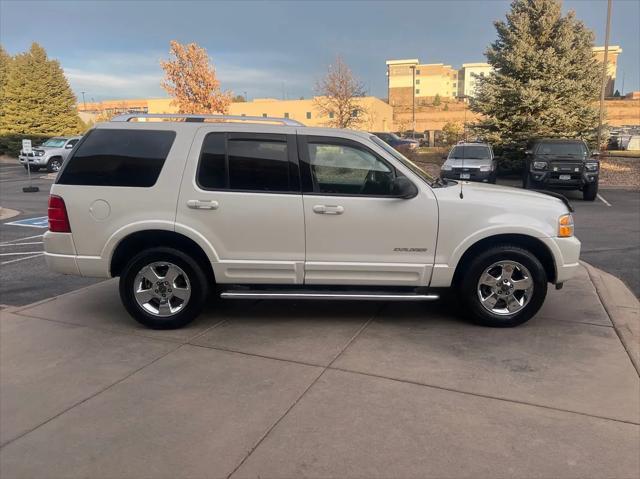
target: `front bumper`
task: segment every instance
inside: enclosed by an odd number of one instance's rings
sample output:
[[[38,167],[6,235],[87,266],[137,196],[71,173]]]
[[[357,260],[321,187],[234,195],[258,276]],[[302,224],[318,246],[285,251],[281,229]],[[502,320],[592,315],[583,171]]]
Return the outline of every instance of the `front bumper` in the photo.
[[[555,284],[562,283],[574,277],[580,268],[579,259],[581,247],[581,242],[575,237],[562,238],[555,237],[553,238],[540,238],[550,249],[554,257],[554,261],[556,269],[556,275]]]
[[[455,169],[453,170],[441,170],[441,177],[447,179],[469,181],[488,182],[492,179],[495,172],[493,171],[481,171],[477,169],[467,169],[467,171],[460,171]],[[462,175],[469,175],[469,178],[461,178]]]
[[[588,184],[598,182],[599,171],[591,172],[586,171],[569,173],[530,169],[529,174],[531,178],[535,182],[554,188],[580,189]]]
[[[22,155],[18,157],[19,162],[23,165],[27,165],[28,162],[31,165],[42,166],[46,166],[48,159],[47,155],[39,156],[26,156]]]

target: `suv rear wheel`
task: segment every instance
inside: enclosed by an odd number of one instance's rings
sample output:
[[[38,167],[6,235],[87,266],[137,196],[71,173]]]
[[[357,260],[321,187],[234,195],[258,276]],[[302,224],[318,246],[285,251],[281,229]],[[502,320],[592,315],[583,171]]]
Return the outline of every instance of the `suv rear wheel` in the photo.
[[[460,291],[463,299],[473,316],[473,320],[482,325],[494,327],[509,327],[516,326],[525,322],[535,315],[542,305],[546,296],[547,286],[547,276],[544,268],[538,259],[529,251],[514,245],[499,245],[480,254],[472,260],[461,282]]]
[[[143,251],[131,259],[122,270],[119,286],[121,299],[129,314],[140,323],[152,329],[173,329],[188,325],[201,311],[208,295],[208,286],[206,274],[193,258],[175,249],[166,247],[157,247]]]

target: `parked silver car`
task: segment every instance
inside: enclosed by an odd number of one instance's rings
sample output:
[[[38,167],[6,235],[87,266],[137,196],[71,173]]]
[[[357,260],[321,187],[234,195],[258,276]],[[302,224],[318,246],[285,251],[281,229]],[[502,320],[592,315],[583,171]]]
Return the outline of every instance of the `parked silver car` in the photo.
[[[441,168],[441,177],[445,178],[495,183],[496,179],[497,161],[489,144],[485,143],[471,143],[461,142],[454,146],[450,151],[444,163]]]
[[[20,150],[19,159],[20,163],[27,169],[29,164],[32,171],[36,171],[42,168],[46,168],[50,172],[56,172],[60,170],[64,162],[73,148],[81,138],[80,136],[75,136],[71,137],[56,137],[46,140],[42,145],[32,148],[32,153],[26,154]]]

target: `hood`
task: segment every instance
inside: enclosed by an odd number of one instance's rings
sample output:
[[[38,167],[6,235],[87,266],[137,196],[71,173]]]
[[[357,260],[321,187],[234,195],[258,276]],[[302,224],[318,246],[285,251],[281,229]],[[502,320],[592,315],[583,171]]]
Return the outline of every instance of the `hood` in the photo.
[[[447,196],[451,195],[453,191],[454,195],[459,197],[461,183],[464,198],[462,201],[491,204],[510,209],[518,210],[520,208],[558,209],[564,212],[569,209],[563,200],[555,196],[519,188],[484,183],[464,181],[456,181],[457,185],[444,188],[438,188],[433,190],[438,196],[446,191]]]

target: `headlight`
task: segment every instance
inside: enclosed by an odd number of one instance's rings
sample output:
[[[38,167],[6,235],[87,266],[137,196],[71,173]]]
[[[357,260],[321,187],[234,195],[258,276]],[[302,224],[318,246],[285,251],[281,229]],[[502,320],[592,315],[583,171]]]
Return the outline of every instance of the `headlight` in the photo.
[[[483,172],[487,172],[492,171],[492,166],[490,165],[484,165],[480,166],[480,171]]]
[[[444,171],[450,171],[452,170],[452,166],[450,164],[444,163],[441,168]]]
[[[585,164],[585,169],[588,171],[593,172],[597,171],[599,166],[597,162],[589,162]]]
[[[558,237],[569,237],[573,236],[574,232],[574,225],[571,213],[560,216],[558,222]]]
[[[38,156],[42,156],[44,155],[44,151],[35,151],[35,155]]]
[[[542,161],[534,161],[532,167],[533,165],[533,169],[539,170],[543,170],[547,168],[547,163]]]

